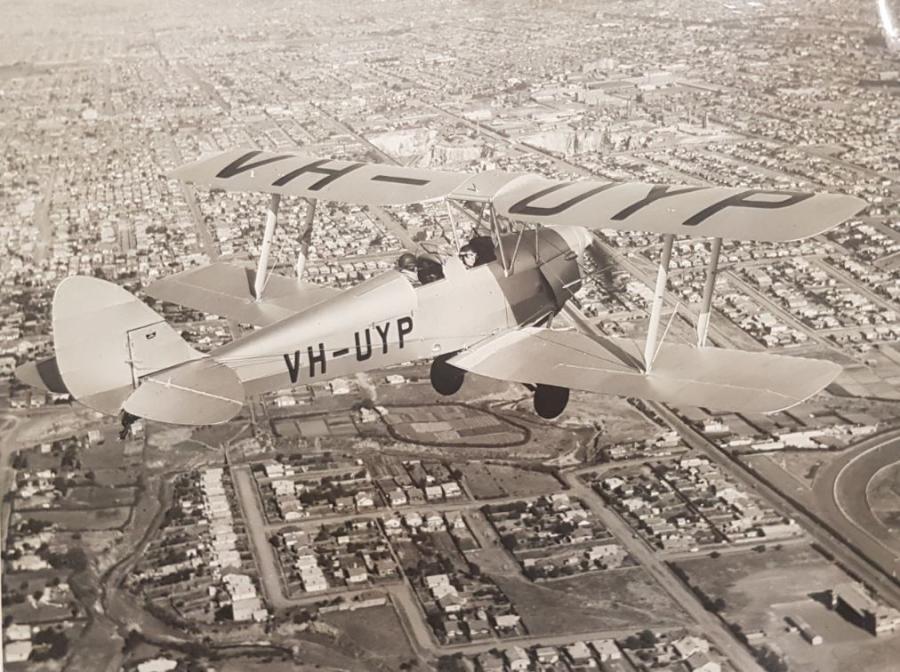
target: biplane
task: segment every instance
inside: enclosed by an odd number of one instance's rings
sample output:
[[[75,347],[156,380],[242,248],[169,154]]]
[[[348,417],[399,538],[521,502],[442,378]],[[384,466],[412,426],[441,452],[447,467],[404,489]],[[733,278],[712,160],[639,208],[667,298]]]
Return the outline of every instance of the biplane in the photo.
[[[471,374],[522,384],[532,391],[536,413],[550,419],[564,412],[572,389],[717,410],[770,413],[795,405],[827,386],[842,369],[829,361],[713,347],[707,337],[722,240],[789,242],[825,232],[862,210],[866,202],[849,195],[776,190],[592,181],[558,181],[530,174],[491,171],[475,174],[317,158],[294,153],[236,149],[198,159],[173,171],[174,178],[213,189],[271,194],[256,268],[221,261],[159,279],[145,289],[149,296],[257,327],[239,338],[206,354],[194,349],[155,311],[119,286],[94,277],[72,276],[60,282],[51,305],[55,357],[19,367],[20,380],[56,392],[66,392],[86,406],[129,422],[137,418],[184,425],[222,424],[238,414],[250,396],[419,360],[431,360],[431,384],[440,394],[453,395]],[[450,253],[405,254],[402,265],[341,291],[302,280],[319,200],[369,207],[444,201],[454,237]],[[584,281],[582,259],[596,241],[592,232],[613,229],[661,235],[662,251],[644,340],[606,335],[584,316],[573,297]],[[673,242],[677,236],[706,237],[712,241],[695,344],[667,342],[660,330]],[[283,197],[302,197],[307,203],[294,278],[272,272],[268,262]],[[482,228],[468,241],[459,233],[463,217]],[[564,329],[551,323],[562,312],[568,315]]]

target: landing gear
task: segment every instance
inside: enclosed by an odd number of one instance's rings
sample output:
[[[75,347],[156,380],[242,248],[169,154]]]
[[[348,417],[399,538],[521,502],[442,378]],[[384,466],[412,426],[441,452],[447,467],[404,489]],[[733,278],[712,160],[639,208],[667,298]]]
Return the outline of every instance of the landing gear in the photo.
[[[442,395],[447,396],[453,395],[461,389],[464,380],[465,372],[461,369],[449,364],[447,361],[457,353],[450,353],[435,358],[431,364],[430,379],[433,387],[435,391]]]
[[[140,419],[138,416],[129,413],[123,410],[121,417],[121,421],[122,427],[119,433],[119,439],[124,440],[128,437],[132,425]]]
[[[569,399],[569,389],[565,388],[548,385],[538,384],[535,389],[534,394],[534,409],[539,416],[546,419],[553,419],[559,416],[565,409]]]

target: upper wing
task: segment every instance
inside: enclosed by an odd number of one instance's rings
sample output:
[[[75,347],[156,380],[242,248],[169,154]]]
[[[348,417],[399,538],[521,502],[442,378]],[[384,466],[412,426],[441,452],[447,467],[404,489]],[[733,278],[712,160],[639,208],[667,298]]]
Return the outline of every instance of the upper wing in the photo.
[[[493,171],[477,174],[318,158],[288,152],[280,153],[259,150],[233,149],[176,168],[170,176],[192,183],[230,191],[248,191],[284,194],[361,205],[398,205],[444,198],[491,200],[498,214],[522,222],[696,236],[763,241],[787,241],[801,239],[827,231],[862,210],[867,204],[861,199],[849,195],[778,190],[590,181],[564,182],[531,175]]]
[[[467,179],[469,174],[389,165],[317,158],[289,152],[279,153],[257,150],[234,149],[203,158],[175,169],[170,176],[187,182],[230,191],[246,191],[272,193],[321,199],[359,205],[395,205],[426,201],[443,197]]]
[[[575,331],[529,327],[500,334],[450,359],[450,364],[477,374],[520,383],[543,384],[668,403],[678,406],[698,406],[722,411],[768,413],[779,411],[799,403],[827,386],[841,372],[841,367],[828,361],[715,348],[700,348],[677,344],[662,343],[649,375],[630,363],[641,359],[644,343],[622,338],[608,337],[615,347],[610,349],[586,335]],[[614,349],[628,354],[625,358]]]
[[[494,198],[494,207],[498,213],[511,219],[531,223],[579,226],[595,229],[631,230],[662,234],[717,237],[731,239],[765,241],[789,241],[813,236],[833,228],[866,207],[866,202],[856,197],[840,194],[738,188],[587,181],[563,182],[530,175],[512,180],[498,190]]]

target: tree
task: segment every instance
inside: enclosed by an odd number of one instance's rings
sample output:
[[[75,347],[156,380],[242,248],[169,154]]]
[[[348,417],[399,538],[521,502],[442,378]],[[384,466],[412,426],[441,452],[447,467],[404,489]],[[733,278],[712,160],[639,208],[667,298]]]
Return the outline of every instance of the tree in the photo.
[[[768,672],[788,672],[789,668],[784,658],[767,646],[763,646],[757,653],[757,658],[761,666]]]
[[[657,641],[657,637],[653,631],[649,629],[645,629],[638,634],[638,638],[642,648],[652,648],[656,645]]]
[[[143,640],[141,633],[135,628],[131,628],[124,639],[123,648],[123,653],[128,653],[135,649]]]

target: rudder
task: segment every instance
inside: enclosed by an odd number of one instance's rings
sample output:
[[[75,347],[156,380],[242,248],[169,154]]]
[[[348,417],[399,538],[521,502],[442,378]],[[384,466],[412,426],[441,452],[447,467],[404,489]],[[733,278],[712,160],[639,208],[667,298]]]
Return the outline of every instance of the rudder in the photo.
[[[136,390],[142,377],[205,356],[191,347],[161,316],[128,292],[115,284],[90,276],[72,276],[62,281],[55,292],[52,307],[52,323],[58,369],[65,386],[74,398],[87,406],[104,414],[117,415],[128,397]]]

